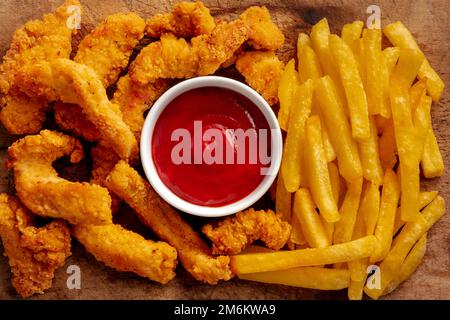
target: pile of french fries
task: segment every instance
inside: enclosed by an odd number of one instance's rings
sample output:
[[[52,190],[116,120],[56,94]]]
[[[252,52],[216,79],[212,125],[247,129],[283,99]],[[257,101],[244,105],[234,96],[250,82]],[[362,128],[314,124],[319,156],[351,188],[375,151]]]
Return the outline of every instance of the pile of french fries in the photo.
[[[430,65],[411,34],[401,22],[392,23],[383,29],[365,29],[363,22],[357,21],[344,26],[340,36],[331,34],[327,20],[323,19],[312,27],[310,35],[299,33],[297,48],[298,68],[294,59],[287,64],[279,86],[280,109],[278,117],[281,128],[287,132],[282,163],[276,189],[276,209],[293,227],[288,250],[276,251],[254,247],[245,253],[232,257],[232,270],[242,279],[325,290],[337,290],[348,288],[349,299],[362,299],[364,293],[374,299],[392,291],[415,271],[425,254],[427,232],[445,212],[445,201],[435,191],[420,191],[420,171],[426,179],[443,175],[444,165],[431,123],[430,112],[432,101],[438,101],[444,88],[443,82]],[[382,48],[382,34],[391,42],[392,47]],[[370,277],[379,276],[378,283]],[[374,275],[368,273],[378,268]]]

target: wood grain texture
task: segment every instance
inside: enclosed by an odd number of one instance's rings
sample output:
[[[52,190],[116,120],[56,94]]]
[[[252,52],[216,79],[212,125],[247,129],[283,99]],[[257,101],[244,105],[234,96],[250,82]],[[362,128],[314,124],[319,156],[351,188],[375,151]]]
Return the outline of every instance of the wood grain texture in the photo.
[[[74,242],[73,255],[68,261],[65,267],[57,271],[53,287],[44,295],[32,297],[35,299],[236,299],[337,299],[346,298],[346,292],[342,291],[334,293],[300,289],[283,286],[258,284],[235,279],[217,286],[201,285],[180,269],[176,278],[164,287],[128,273],[119,273],[106,267],[84,251],[79,244]],[[274,19],[286,35],[287,43],[279,53],[283,60],[287,60],[294,56],[296,38],[299,31],[309,32],[311,25],[323,17],[328,17],[333,32],[339,32],[343,24],[358,19],[365,21],[367,17],[366,8],[374,1],[351,0],[347,1],[329,0],[305,0],[301,1],[283,0],[254,1],[246,0],[204,0],[212,13],[224,19],[234,18],[250,5],[265,5],[269,8]],[[392,1],[377,1],[382,9],[382,25],[401,19],[416,37],[421,47],[433,66],[441,75],[448,88],[450,84],[450,23],[448,15],[450,4],[448,0]],[[424,262],[413,276],[386,299],[450,299],[450,215],[446,214],[431,230],[428,237],[428,248]],[[107,1],[81,0],[84,7],[83,23],[81,31],[76,37],[77,41],[107,15],[117,12],[133,11],[144,17],[169,10],[176,1],[152,0],[117,0]],[[7,50],[13,31],[28,19],[37,18],[59,5],[59,0],[49,1],[27,0],[3,0],[0,9],[0,53],[2,57]],[[450,95],[446,89],[439,103],[434,104],[432,112],[434,126],[447,167],[450,155],[450,142],[449,117]],[[8,175],[3,165],[6,158],[6,149],[15,138],[8,135],[2,127],[0,131],[0,160],[2,164],[0,172],[0,192],[8,191]],[[9,268],[6,259],[2,257],[0,261],[0,299],[18,299],[10,284]],[[450,174],[447,168],[443,177],[422,182],[424,190],[439,190],[449,204],[450,200]],[[66,267],[72,264],[80,266],[82,273],[82,290],[68,290],[66,286]]]

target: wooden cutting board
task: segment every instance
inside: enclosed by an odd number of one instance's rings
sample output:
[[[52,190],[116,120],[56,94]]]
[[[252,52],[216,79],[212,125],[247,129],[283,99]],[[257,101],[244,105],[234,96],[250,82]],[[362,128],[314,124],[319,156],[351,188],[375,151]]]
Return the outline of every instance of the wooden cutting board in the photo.
[[[203,285],[196,281],[180,268],[175,279],[166,285],[156,284],[129,273],[119,273],[98,262],[78,244],[74,243],[73,254],[64,267],[56,272],[53,287],[44,294],[32,299],[237,299],[337,299],[346,298],[346,291],[332,292],[323,292],[283,286],[259,284],[236,279],[216,286]],[[324,17],[328,18],[332,31],[338,33],[344,24],[356,20],[367,21],[366,9],[373,1],[352,0],[346,1],[330,0],[326,1],[312,0],[283,0],[253,1],[247,0],[204,0],[205,4],[210,8],[213,14],[225,19],[232,19],[250,5],[266,5],[287,38],[285,46],[279,53],[281,58],[286,61],[294,56],[297,32],[309,32],[312,24]],[[381,8],[382,26],[401,19],[415,36],[432,65],[440,74],[448,87],[450,83],[450,23],[448,14],[450,6],[449,0],[391,1],[377,1]],[[424,261],[415,274],[386,299],[450,299],[450,215],[446,214],[431,230],[428,237],[428,248]],[[166,0],[118,0],[106,1],[80,0],[84,8],[81,32],[76,36],[78,40],[110,13],[133,11],[144,17],[169,10],[176,1]],[[1,57],[7,51],[14,30],[28,20],[38,18],[43,14],[51,11],[63,1],[57,0],[48,1],[30,0],[3,0],[0,9],[0,51]],[[434,104],[432,113],[434,126],[446,165],[449,166],[450,148],[450,110],[450,95],[447,89],[438,104]],[[0,128],[0,192],[8,192],[9,176],[3,165],[6,159],[6,149],[15,138],[6,133],[5,128]],[[10,283],[10,272],[6,258],[0,257],[0,299],[18,299]],[[425,181],[422,185],[425,190],[438,190],[450,204],[450,174],[448,168],[442,178]],[[78,265],[81,270],[81,290],[69,290],[66,285],[67,277],[66,269],[70,265]]]

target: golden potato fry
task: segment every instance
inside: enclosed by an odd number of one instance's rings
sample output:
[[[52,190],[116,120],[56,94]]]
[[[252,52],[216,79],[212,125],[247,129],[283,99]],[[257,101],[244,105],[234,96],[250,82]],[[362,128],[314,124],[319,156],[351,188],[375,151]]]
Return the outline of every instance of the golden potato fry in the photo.
[[[370,138],[370,132],[368,110],[367,100],[362,81],[358,69],[357,63],[351,49],[342,39],[335,35],[329,35],[329,46],[339,71],[341,81],[345,91],[348,109],[349,111],[352,129],[352,137],[361,141]]]
[[[423,210],[422,214],[416,216],[414,220],[407,223],[397,237],[391,249],[385,259],[381,262],[380,266],[381,284],[380,288],[371,288],[365,287],[364,292],[373,299],[378,299],[391,282],[397,278],[401,268],[401,266],[413,246],[433,225],[445,212],[445,202],[443,198],[438,196]]]
[[[373,183],[369,183],[366,187],[364,194],[362,198],[361,203],[358,214],[359,215],[363,216],[365,224],[366,231],[365,235],[372,235],[375,233],[375,229],[378,219],[380,207],[380,195],[379,186]]]
[[[310,188],[312,196],[319,209],[321,216],[328,222],[335,222],[339,220],[339,216],[338,209],[333,197],[327,163],[324,150],[320,120],[318,116],[313,116],[307,120],[306,127],[305,156],[305,163],[308,168],[308,184]]]
[[[392,119],[389,119],[379,140],[379,152],[381,165],[384,170],[390,169],[394,168],[394,167],[397,162],[397,148],[396,144],[395,135],[394,125]]]
[[[308,189],[302,188],[296,192],[295,197],[293,209],[293,213],[299,221],[302,228],[303,233],[307,242],[311,248],[325,247],[331,244],[326,234],[315,205]]]
[[[357,62],[358,70],[360,74],[360,76],[363,82],[364,86],[366,86],[366,70],[365,63],[364,46],[364,42],[362,38],[360,38],[355,41],[351,47],[355,58]]]
[[[348,184],[348,188],[343,202],[339,210],[341,218],[335,225],[334,237],[333,242],[335,244],[348,242],[352,239],[358,211],[362,189],[362,185],[363,179],[359,177],[359,179],[355,181]]]
[[[346,101],[344,89],[340,81],[339,71],[329,47],[329,39],[330,31],[327,19],[325,18],[316,23],[312,28],[310,34],[312,46],[319,59],[324,75],[329,75],[334,82],[336,87],[337,97],[340,103],[343,107],[346,114],[349,112],[346,108]]]
[[[289,192],[296,192],[302,183],[304,173],[302,173],[303,152],[305,136],[305,124],[311,112],[313,92],[313,81],[308,79],[304,84],[300,85],[296,91],[295,99],[296,103],[292,104],[290,114],[288,127],[289,127],[286,139],[281,167],[281,174],[282,174],[286,189]]]
[[[406,48],[421,51],[416,41],[408,29],[404,26],[402,22],[398,21],[390,24],[385,27],[383,31],[386,36],[393,45],[402,48]],[[419,71],[418,75],[420,79],[427,78],[427,88],[429,93],[433,99],[433,101],[438,101],[445,87],[444,83],[440,77],[436,72],[430,65],[427,59],[425,59],[422,64]]]
[[[394,234],[394,226],[397,208],[400,195],[400,189],[396,175],[392,170],[388,169],[385,174],[384,178],[380,204],[379,215],[374,234],[378,241],[378,249],[370,258],[370,263],[374,263],[384,259],[384,258],[389,252]]]
[[[231,260],[230,265],[234,274],[242,274],[271,271],[282,270],[305,266],[317,266],[342,262],[346,262],[367,257],[374,251],[377,245],[375,236],[367,236],[357,240],[321,248],[312,248],[288,251],[279,251],[271,253],[264,253],[241,255],[237,255],[230,257]]]
[[[421,52],[417,50],[409,49],[403,49],[403,47],[400,51],[400,55],[396,66],[393,72],[398,75],[401,80],[404,81],[406,87],[410,87],[416,78],[419,70],[425,58]]]
[[[385,76],[387,72],[386,70],[386,66],[382,57],[381,48],[381,30],[377,29],[365,29],[363,33],[364,53],[364,58],[366,73],[366,89],[369,114],[373,115],[376,114],[381,114],[381,111],[388,109],[385,105],[388,100],[384,82],[386,81]],[[383,116],[388,117],[388,115],[384,115]]]
[[[379,185],[383,184],[382,183],[383,177],[383,171],[380,159],[378,138],[376,126],[375,125],[374,116],[369,116],[370,137],[366,140],[358,142],[358,149],[362,167],[363,177],[367,180]]]
[[[427,90],[426,85],[426,79],[422,79],[413,84],[409,90],[410,101],[411,105],[413,111],[415,111],[418,105],[421,98],[426,95]]]
[[[323,74],[318,57],[314,51],[310,46],[306,46],[300,50],[302,51],[298,51],[298,58],[299,60],[298,69],[300,80],[301,82],[305,82],[307,79],[311,79],[315,80],[320,78]]]
[[[340,173],[348,181],[353,181],[359,179],[362,175],[362,168],[358,153],[356,142],[352,139],[351,132],[344,110],[337,97],[335,86],[332,80],[328,75],[318,80],[316,86],[314,95],[319,103],[320,111],[328,131],[334,133],[329,137],[336,152]]]
[[[298,74],[295,68],[295,60],[293,59],[288,62],[282,75],[280,79],[278,90],[278,94],[280,103],[280,109],[278,115],[279,127],[285,131],[288,131],[288,124],[290,111],[291,107],[294,102],[294,98],[295,92],[298,87],[299,83]]]
[[[285,187],[282,175],[280,173],[278,176],[276,189],[275,204],[276,212],[281,215],[283,220],[289,222],[291,221],[291,193],[288,192]]]
[[[349,271],[344,269],[339,270],[319,267],[301,267],[286,270],[263,272],[247,274],[237,274],[240,279],[266,283],[279,284],[298,287],[321,290],[340,290],[349,287],[350,278]]]
[[[348,46],[352,47],[352,46],[354,42],[355,41],[360,38],[364,25],[365,24],[361,21],[354,21],[353,23],[345,24],[342,29],[341,34],[341,36],[342,40],[346,42]]]
[[[421,161],[421,165],[423,173],[426,178],[432,178],[442,176],[444,171],[444,165],[443,160],[436,137],[434,133],[430,122],[430,128],[427,134],[424,146],[424,150]]]
[[[400,48],[398,47],[387,47],[389,48],[385,48],[382,52],[382,56],[386,66],[388,70],[389,75],[392,74],[394,70],[398,60],[400,53]]]
[[[409,93],[404,81],[398,78],[395,72],[391,78],[391,83],[390,94],[396,143],[400,160],[401,196],[402,211],[401,216],[404,221],[411,221],[418,213],[418,197],[420,189],[419,163],[420,159],[418,152],[420,149],[419,138],[416,133],[411,114],[411,109],[409,99]]]

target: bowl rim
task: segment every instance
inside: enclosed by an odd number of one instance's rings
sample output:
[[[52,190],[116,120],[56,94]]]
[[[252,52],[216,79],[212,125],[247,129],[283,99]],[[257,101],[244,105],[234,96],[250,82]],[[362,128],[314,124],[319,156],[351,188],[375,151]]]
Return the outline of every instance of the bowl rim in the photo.
[[[202,217],[220,217],[234,214],[248,208],[261,198],[269,189],[273,183],[279,170],[281,164],[282,150],[282,137],[277,118],[272,109],[262,96],[254,90],[245,84],[236,80],[224,77],[216,76],[202,76],[185,80],[175,85],[168,90],[156,100],[146,117],[141,133],[140,146],[140,152],[141,162],[147,179],[155,191],[167,202],[174,207],[183,212]],[[240,94],[246,97],[257,106],[263,114],[271,129],[271,163],[267,174],[256,188],[249,194],[243,198],[235,202],[222,206],[216,207],[204,206],[191,203],[179,197],[164,184],[159,176],[153,160],[151,146],[155,125],[164,109],[168,106],[170,102],[183,93],[195,89],[204,87],[217,87],[231,90]]]

